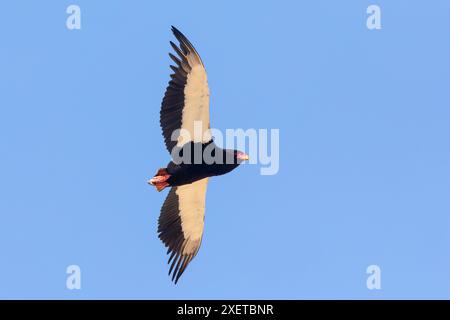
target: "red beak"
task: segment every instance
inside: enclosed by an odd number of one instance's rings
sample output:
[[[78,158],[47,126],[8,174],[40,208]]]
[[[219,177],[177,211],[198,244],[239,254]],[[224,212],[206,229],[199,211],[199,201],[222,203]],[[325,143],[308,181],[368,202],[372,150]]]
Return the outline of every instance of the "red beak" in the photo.
[[[249,156],[243,152],[239,151],[237,153],[237,159],[245,161],[243,160],[249,160]]]

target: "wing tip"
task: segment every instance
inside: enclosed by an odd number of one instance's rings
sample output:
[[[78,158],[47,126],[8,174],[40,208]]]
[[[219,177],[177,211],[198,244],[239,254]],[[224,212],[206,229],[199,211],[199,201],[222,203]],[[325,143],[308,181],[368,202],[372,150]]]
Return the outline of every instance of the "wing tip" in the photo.
[[[203,62],[200,56],[194,46],[182,32],[175,27],[176,26],[171,25],[171,30],[174,35],[176,38],[180,43],[181,44],[185,46],[190,52],[187,52],[194,54],[194,55],[198,61],[197,62],[204,66]]]
[[[181,39],[186,39],[186,38],[180,30],[175,27],[176,26],[171,25],[171,30],[175,37],[181,42]]]
[[[171,25],[171,31],[175,34],[182,34],[178,28],[177,28],[173,25]]]
[[[189,44],[190,44],[186,37],[182,32],[172,25],[171,28],[171,30],[174,35],[180,43]]]

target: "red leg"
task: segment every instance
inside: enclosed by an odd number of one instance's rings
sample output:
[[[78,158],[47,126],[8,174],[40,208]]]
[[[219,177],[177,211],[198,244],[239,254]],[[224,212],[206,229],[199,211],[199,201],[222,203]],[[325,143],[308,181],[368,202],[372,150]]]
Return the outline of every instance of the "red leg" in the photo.
[[[170,177],[170,176],[165,168],[159,168],[155,176],[148,181],[148,183],[156,187],[157,191],[161,191],[162,190],[166,187],[170,185],[169,184],[167,181]]]

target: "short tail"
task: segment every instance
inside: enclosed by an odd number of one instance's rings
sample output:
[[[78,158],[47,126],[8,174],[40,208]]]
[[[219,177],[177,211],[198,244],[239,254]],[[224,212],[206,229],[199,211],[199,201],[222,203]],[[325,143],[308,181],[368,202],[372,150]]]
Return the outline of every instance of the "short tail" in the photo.
[[[166,181],[170,178],[170,176],[167,171],[166,168],[159,168],[157,172],[154,177],[149,180],[148,179],[148,183],[156,188],[159,193],[161,191],[168,186],[170,184]]]

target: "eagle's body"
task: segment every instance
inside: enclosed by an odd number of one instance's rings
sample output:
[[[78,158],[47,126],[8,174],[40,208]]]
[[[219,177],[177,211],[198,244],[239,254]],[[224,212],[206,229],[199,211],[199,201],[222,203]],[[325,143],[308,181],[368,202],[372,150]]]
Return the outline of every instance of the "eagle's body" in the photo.
[[[231,171],[243,161],[235,158],[235,150],[228,150],[219,148],[212,140],[207,143],[187,143],[183,148],[185,152],[188,147],[191,151],[187,160],[178,164],[171,160],[165,169],[168,175],[171,176],[165,181],[171,186],[178,186],[191,183],[205,178],[222,175]],[[208,162],[208,157],[203,154],[210,149],[213,157]],[[196,160],[195,154],[199,155]],[[229,161],[226,160],[228,156]]]

